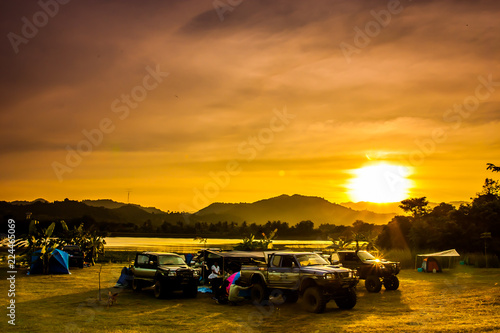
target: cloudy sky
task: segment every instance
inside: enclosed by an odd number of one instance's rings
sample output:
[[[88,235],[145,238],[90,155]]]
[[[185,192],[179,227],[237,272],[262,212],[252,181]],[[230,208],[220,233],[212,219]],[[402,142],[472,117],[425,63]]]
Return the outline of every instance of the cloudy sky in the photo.
[[[126,202],[129,190],[131,202],[168,210],[196,210],[214,201],[249,202],[282,194],[316,195],[335,202],[364,200],[351,194],[355,185],[358,191],[369,191],[353,179],[359,169],[381,164],[400,167],[401,172],[385,168],[380,181],[371,183],[371,191],[383,193],[405,182],[407,196],[426,196],[432,201],[467,200],[480,190],[485,177],[496,177],[485,169],[488,162],[500,164],[500,62],[500,3],[496,1],[226,1],[66,1],[46,0],[45,10],[37,1],[2,1],[0,13],[3,38],[1,45],[0,134],[0,200],[32,200],[41,196],[47,200],[108,198]]]

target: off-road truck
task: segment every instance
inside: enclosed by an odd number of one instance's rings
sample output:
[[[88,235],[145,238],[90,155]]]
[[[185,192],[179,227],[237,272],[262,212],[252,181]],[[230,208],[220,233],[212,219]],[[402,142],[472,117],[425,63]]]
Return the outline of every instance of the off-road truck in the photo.
[[[156,298],[163,298],[171,295],[175,291],[182,290],[185,296],[190,297],[196,297],[199,276],[198,272],[187,265],[182,257],[174,253],[148,252],[137,253],[134,263],[131,268],[133,276],[132,287],[134,291],[139,291],[143,288],[147,287],[154,286],[154,294]]]
[[[276,252],[274,253],[266,253],[266,261],[256,265],[243,265],[241,269],[241,282],[247,285],[253,285],[251,292],[251,298],[255,305],[268,299],[270,294],[281,293],[286,302],[296,302],[300,296],[306,311],[320,313],[324,311],[327,303],[333,299],[339,308],[350,309],[354,307],[357,301],[356,293],[354,288],[359,281],[354,270],[332,265],[316,253],[306,252]]]
[[[368,252],[363,250],[356,251],[352,250],[340,250],[333,254],[331,259],[332,263],[341,263],[343,267],[345,267],[357,270],[360,279],[365,279],[365,288],[370,292],[380,292],[382,283],[387,290],[397,290],[399,286],[399,280],[396,275],[400,272],[400,263],[377,258]]]

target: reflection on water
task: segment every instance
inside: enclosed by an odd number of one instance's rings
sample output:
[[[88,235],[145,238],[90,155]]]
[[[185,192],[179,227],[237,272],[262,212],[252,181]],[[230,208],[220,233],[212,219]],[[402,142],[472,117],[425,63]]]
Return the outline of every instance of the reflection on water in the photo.
[[[220,248],[225,250],[229,250],[242,241],[239,239],[207,239],[206,243],[190,238],[157,238],[135,237],[106,237],[106,248],[111,250],[156,251],[183,253],[190,253],[195,252],[199,249],[204,248]],[[274,248],[283,249],[305,249],[318,250],[332,244],[330,241],[318,241],[312,240],[308,241],[290,240],[273,240]]]

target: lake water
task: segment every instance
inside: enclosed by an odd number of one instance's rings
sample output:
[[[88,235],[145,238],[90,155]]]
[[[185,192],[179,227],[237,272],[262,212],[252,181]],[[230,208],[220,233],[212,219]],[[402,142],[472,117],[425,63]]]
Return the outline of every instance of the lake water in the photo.
[[[190,238],[157,238],[135,237],[106,237],[106,250],[147,251],[159,251],[183,253],[193,253],[202,248],[219,248],[227,250],[231,249],[242,240],[238,239],[207,239],[206,243]],[[320,250],[332,244],[332,241],[324,241],[310,240],[306,241],[294,240],[273,240],[273,244],[275,248],[284,249],[301,249]]]

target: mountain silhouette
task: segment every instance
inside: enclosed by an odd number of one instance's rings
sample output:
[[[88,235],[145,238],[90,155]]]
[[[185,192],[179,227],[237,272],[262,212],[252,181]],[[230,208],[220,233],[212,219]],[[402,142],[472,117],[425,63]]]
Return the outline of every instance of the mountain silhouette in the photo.
[[[121,202],[114,201],[110,199],[103,199],[93,200],[85,199],[87,200],[82,200],[82,202],[89,206],[96,207],[102,207],[110,209],[114,209],[119,208],[126,206],[131,206],[136,207],[145,211],[149,213],[159,214],[163,214],[167,213],[163,211],[154,207],[144,207],[137,204],[129,204]]]
[[[193,214],[199,219],[207,222],[232,221],[240,223],[244,221],[248,223],[264,224],[270,221],[277,221],[288,222],[291,226],[306,220],[314,222],[317,226],[328,223],[338,225],[350,225],[357,220],[361,220],[367,223],[380,224],[387,224],[396,214],[391,213],[387,214],[379,214],[368,211],[359,211],[336,204],[319,197],[298,195],[296,194],[291,196],[287,195],[283,195],[250,203],[214,203],[204,208]]]

